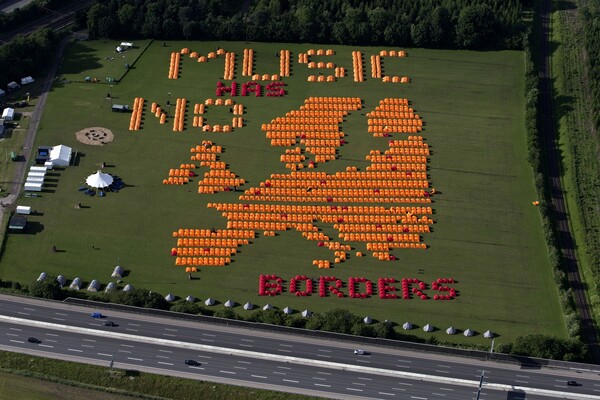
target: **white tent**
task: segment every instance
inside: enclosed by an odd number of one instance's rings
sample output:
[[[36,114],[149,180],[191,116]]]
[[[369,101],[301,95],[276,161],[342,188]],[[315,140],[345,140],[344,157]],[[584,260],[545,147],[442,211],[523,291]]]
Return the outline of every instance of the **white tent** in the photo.
[[[312,312],[310,310],[306,309],[300,314],[304,317],[307,318],[311,316],[312,314]]]
[[[165,296],[165,299],[167,302],[171,302],[175,300],[175,296],[172,294],[170,293]]]
[[[494,333],[489,330],[488,330],[483,334],[484,338],[488,338],[489,339],[494,337],[495,336]]]
[[[246,310],[251,310],[255,307],[254,306],[252,303],[248,302],[245,304],[244,304],[243,308]]]
[[[58,145],[53,147],[50,151],[49,160],[53,165],[58,166],[68,166],[70,163],[72,150],[70,147],[63,145]]]
[[[267,305],[263,306],[263,310],[265,310],[265,311],[273,309],[273,306],[269,304],[265,304]]]
[[[288,315],[292,314],[293,312],[292,308],[288,307],[284,308],[283,312]]]
[[[109,293],[116,290],[117,288],[116,284],[113,282],[109,282],[104,291],[105,293]]]
[[[450,327],[446,329],[446,333],[449,335],[453,335],[456,334],[456,330],[455,328],[451,326],[452,327]]]
[[[94,188],[103,188],[107,187],[111,185],[113,181],[113,177],[109,174],[103,173],[99,169],[97,172],[87,177],[86,180],[86,184]]]
[[[121,266],[116,266],[112,274],[111,273],[111,277],[121,279],[124,271],[123,270]]]
[[[215,300],[211,298],[207,298],[209,299],[206,299],[205,304],[207,306],[213,306],[215,304]]]
[[[409,330],[413,329],[413,325],[409,322],[408,321],[404,323],[402,327],[403,327],[404,330]]]
[[[7,107],[9,108],[5,108],[2,114],[2,118],[6,120],[7,121],[11,121],[14,119],[14,115],[15,111],[13,108]]]
[[[363,320],[364,323],[367,324],[371,324],[372,322],[372,318],[370,316],[366,316]]]
[[[234,302],[231,300],[227,300],[227,302],[225,302],[224,306],[228,308],[230,308],[235,306],[235,302]]]
[[[43,281],[47,278],[47,274],[44,272],[42,272],[39,276],[37,280],[39,282]]]
[[[66,279],[63,275],[59,275],[56,279],[56,280],[59,284],[62,289],[66,283]]]
[[[123,289],[123,291],[128,292],[133,290],[134,289],[133,285],[129,284],[127,284]]]
[[[427,324],[423,327],[423,331],[428,332],[432,332],[434,329],[432,325],[428,324]]]
[[[81,285],[82,283],[81,278],[77,277],[72,281],[72,282],[69,287],[70,289],[75,290],[80,290]]]
[[[96,281],[95,279],[91,281],[87,288],[87,291],[90,292],[97,292],[100,288],[101,284],[97,279]]]
[[[474,335],[474,332],[470,329],[466,329],[463,334],[464,334],[465,337],[470,337]]]
[[[191,303],[195,302],[196,299],[193,296],[189,295],[184,299],[188,302],[193,302]]]

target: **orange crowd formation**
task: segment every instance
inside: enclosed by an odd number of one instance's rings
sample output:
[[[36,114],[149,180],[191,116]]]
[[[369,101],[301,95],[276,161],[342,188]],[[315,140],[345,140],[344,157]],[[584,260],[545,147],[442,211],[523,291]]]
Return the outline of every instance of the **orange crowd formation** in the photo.
[[[239,197],[240,203],[209,203],[207,207],[217,209],[227,221],[227,228],[216,230],[182,228],[173,233],[178,245],[170,251],[176,258],[176,266],[227,266],[239,246],[249,244],[256,235],[273,236],[279,231],[296,230],[302,237],[334,252],[335,258],[333,263],[328,260],[314,260],[312,264],[320,268],[327,268],[336,263],[344,262],[352,248],[347,242],[362,242],[375,258],[382,261],[396,260],[392,252],[398,249],[426,249],[423,237],[431,231],[432,219],[431,197],[434,192],[427,179],[426,167],[430,150],[423,137],[411,134],[422,131],[422,121],[405,99],[384,99],[374,110],[367,114],[369,131],[375,138],[390,137],[386,151],[372,150],[365,157],[370,163],[363,172],[354,167],[332,174],[314,170],[318,164],[336,159],[338,147],[345,145],[345,133],[339,129],[347,113],[362,109],[360,98],[310,97],[300,108],[261,126],[272,145],[289,147],[280,158],[290,172],[274,174],[257,186],[248,188]],[[225,190],[235,190],[246,182],[237,177],[217,158],[222,148],[206,141],[191,149],[191,159],[210,169],[199,183],[199,193],[212,193]],[[327,236],[317,228],[318,223],[330,224],[338,233],[338,238]],[[400,140],[390,136],[407,132]],[[363,252],[356,252],[358,258]]]

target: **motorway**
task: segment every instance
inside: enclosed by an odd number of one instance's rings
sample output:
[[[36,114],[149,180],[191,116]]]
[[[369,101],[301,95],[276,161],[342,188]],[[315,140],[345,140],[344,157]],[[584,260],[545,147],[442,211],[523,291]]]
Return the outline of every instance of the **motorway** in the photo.
[[[83,307],[34,299],[0,295],[0,349],[108,366],[112,359],[115,367],[253,387],[343,399],[475,399],[480,376],[486,371],[481,399],[546,399],[551,398],[600,399],[600,380],[597,374],[589,372],[559,371],[547,369],[523,369],[518,366],[463,358],[412,352],[370,345],[363,347],[367,354],[359,357],[353,354],[356,344],[297,335],[265,332],[242,328]],[[100,311],[108,317],[104,319],[90,318],[91,311]],[[195,359],[201,366],[185,366],[184,359]],[[111,320],[119,326],[109,328],[103,325],[104,320]],[[576,380],[581,386],[571,387],[566,385],[567,380]],[[40,340],[39,344],[26,342],[30,335]]]

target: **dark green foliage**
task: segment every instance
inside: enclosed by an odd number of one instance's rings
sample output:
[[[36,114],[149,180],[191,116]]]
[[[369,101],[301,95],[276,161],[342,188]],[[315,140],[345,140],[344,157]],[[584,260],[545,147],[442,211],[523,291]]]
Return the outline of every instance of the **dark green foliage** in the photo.
[[[170,311],[189,314],[200,315],[205,315],[212,316],[214,311],[209,310],[202,306],[198,303],[190,302],[184,300],[171,304]]]
[[[540,334],[531,334],[533,335],[521,336],[516,338],[512,345],[512,354],[541,358],[570,361],[581,361],[585,360],[586,349],[580,341],[572,339],[560,339]]]
[[[516,0],[463,0],[450,2],[438,0],[424,2],[406,1],[362,1],[346,0],[328,1],[302,0],[294,2],[277,2],[261,0],[248,3],[232,1],[225,3],[219,0],[194,1],[190,0],[166,0],[159,2],[151,1],[115,0],[108,3],[96,3],[89,9],[87,23],[91,37],[145,37],[158,39],[223,40],[234,40],[302,42],[368,45],[435,47],[452,48],[456,46],[469,49],[488,48],[522,48],[523,26],[521,19],[521,3]]]
[[[171,307],[161,294],[144,289],[134,289],[126,292],[122,291],[113,292],[110,296],[110,302],[114,303],[147,308],[152,308],[164,310],[167,310]]]
[[[37,281],[33,282],[30,286],[30,294],[35,297],[46,298],[44,299],[63,300],[65,297],[65,295],[56,279],[56,277],[52,276],[47,276],[45,280],[41,281]]]

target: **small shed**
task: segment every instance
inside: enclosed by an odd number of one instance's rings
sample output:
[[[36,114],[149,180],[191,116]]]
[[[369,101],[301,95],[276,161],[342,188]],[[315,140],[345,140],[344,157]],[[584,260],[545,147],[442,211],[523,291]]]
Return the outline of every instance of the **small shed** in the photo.
[[[3,110],[2,117],[5,121],[12,121],[14,118],[15,111],[14,108],[13,108],[8,107]]]
[[[16,90],[20,88],[20,86],[17,82],[13,81],[9,83],[8,82],[7,87],[8,91],[12,91]]]
[[[34,82],[34,80],[31,76],[27,76],[22,78],[21,79],[21,85],[26,85]]]
[[[9,224],[8,229],[11,231],[20,232],[24,232],[26,227],[27,222],[27,218],[25,216],[21,215],[15,215],[9,220]]]
[[[16,213],[19,214],[23,215],[27,215],[31,214],[31,206],[17,206],[16,209]]]
[[[24,190],[27,191],[41,192],[42,190],[42,183],[29,181],[26,181],[24,186]]]
[[[72,150],[70,147],[63,145],[58,145],[53,147],[50,151],[49,157],[49,161],[51,161],[53,165],[58,166],[68,166],[70,163]]]

